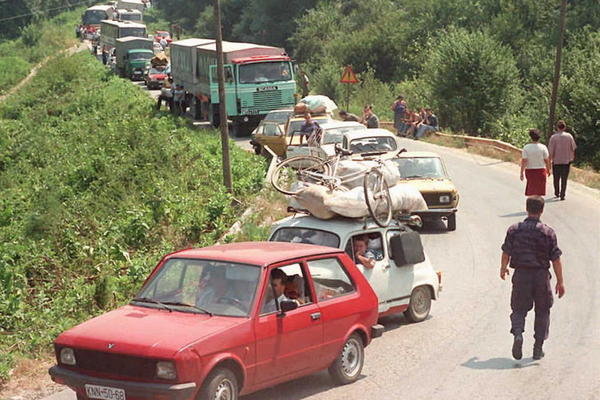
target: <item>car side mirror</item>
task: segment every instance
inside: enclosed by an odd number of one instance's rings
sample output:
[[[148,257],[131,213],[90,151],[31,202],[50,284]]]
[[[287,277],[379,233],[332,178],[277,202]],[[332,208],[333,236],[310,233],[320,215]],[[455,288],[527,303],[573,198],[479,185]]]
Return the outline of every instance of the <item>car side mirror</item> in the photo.
[[[419,233],[414,231],[406,231],[394,236],[390,240],[390,246],[391,256],[397,267],[408,265],[417,264],[425,261],[425,255]]]
[[[280,309],[281,313],[283,313],[294,310],[298,308],[298,303],[295,301],[289,300],[285,300],[280,302]]]

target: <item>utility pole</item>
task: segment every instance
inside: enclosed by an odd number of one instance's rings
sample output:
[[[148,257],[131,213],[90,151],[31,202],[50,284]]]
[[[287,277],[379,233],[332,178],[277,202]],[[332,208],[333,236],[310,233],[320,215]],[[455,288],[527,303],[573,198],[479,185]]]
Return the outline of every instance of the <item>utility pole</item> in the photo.
[[[549,108],[549,113],[548,128],[546,134],[546,141],[548,142],[553,131],[555,120],[556,104],[560,78],[562,50],[564,36],[567,4],[567,0],[561,0],[561,6],[559,24],[559,37],[556,50],[555,68],[554,75],[551,98]]]
[[[222,32],[221,19],[220,0],[214,0],[214,11],[216,23],[216,38],[217,60],[217,66],[219,90],[219,98],[220,126],[222,150],[222,161],[224,185],[229,193],[233,193],[228,140],[229,142],[228,123],[224,83],[225,82],[224,69],[224,61],[222,45]]]

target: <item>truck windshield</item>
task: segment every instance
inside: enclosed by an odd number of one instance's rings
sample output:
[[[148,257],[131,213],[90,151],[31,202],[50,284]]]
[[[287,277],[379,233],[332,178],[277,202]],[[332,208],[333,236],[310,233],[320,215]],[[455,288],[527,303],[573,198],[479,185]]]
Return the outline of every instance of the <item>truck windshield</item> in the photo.
[[[245,84],[264,83],[269,82],[288,81],[292,79],[290,63],[288,62],[262,62],[260,63],[256,63],[240,65],[239,70],[239,79],[240,83]]]
[[[140,28],[129,27],[125,28],[121,28],[120,31],[120,37],[132,36],[137,37],[145,37],[146,33],[144,28]]]
[[[102,20],[109,19],[109,17],[106,11],[100,10],[86,10],[83,16],[82,21],[84,25],[99,25]]]
[[[397,158],[392,160],[397,164],[401,178],[406,179],[430,178],[441,179],[446,178],[446,174],[440,159],[436,157],[418,157],[410,158]]]
[[[307,228],[285,227],[277,230],[271,237],[270,241],[280,242],[314,244],[328,247],[339,248],[340,240],[336,234],[329,232],[316,229]]]
[[[152,58],[153,57],[153,53],[141,52],[133,52],[135,53],[130,53],[129,58],[131,60],[148,60]]]
[[[202,313],[236,317],[243,317],[248,316],[253,303],[261,272],[260,267],[227,262],[195,259],[170,259],[164,264],[153,278],[142,289],[133,301],[137,305],[160,306],[184,312]]]

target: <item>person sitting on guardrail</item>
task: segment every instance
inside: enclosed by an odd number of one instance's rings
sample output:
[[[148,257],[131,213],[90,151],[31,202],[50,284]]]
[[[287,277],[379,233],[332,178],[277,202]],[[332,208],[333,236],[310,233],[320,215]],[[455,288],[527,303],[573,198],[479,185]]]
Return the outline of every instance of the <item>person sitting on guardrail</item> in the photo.
[[[418,126],[417,131],[415,135],[415,139],[417,140],[425,135],[428,131],[438,131],[438,120],[437,118],[431,109],[426,109],[426,116],[424,121]]]
[[[377,116],[373,112],[373,106],[370,104],[366,104],[364,107],[363,112],[363,116],[360,122],[364,124],[366,127],[370,129],[375,128],[379,128],[379,120]]]

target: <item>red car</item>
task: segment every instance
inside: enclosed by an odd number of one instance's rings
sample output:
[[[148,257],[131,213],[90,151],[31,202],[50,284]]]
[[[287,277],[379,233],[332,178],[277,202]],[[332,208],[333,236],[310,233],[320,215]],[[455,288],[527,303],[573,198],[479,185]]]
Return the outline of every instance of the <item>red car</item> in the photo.
[[[243,395],[328,368],[336,383],[347,384],[359,378],[364,360],[364,347],[383,333],[383,327],[377,324],[377,298],[371,287],[352,261],[342,250],[305,244],[272,242],[251,242],[184,250],[168,255],[161,260],[130,304],[81,324],[61,334],[54,342],[57,364],[48,371],[55,382],[67,385],[77,392],[78,399],[126,400],[151,398],[156,399],[236,399]]]
[[[168,76],[165,68],[160,69],[152,67],[146,72],[144,77],[145,83],[148,89],[161,89],[163,82]]]
[[[163,38],[170,44],[172,42],[172,38],[170,37],[170,33],[167,31],[155,31],[154,39],[158,42]]]

